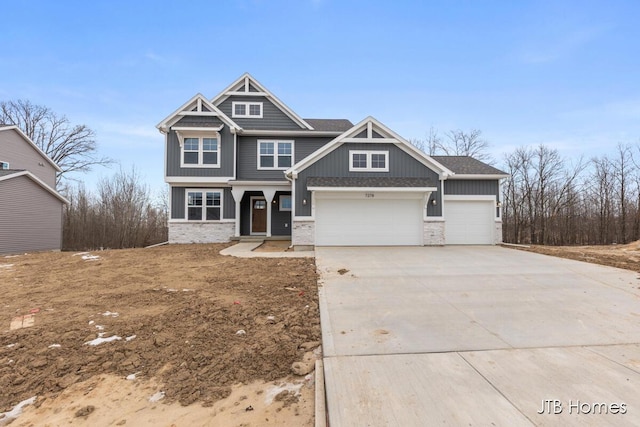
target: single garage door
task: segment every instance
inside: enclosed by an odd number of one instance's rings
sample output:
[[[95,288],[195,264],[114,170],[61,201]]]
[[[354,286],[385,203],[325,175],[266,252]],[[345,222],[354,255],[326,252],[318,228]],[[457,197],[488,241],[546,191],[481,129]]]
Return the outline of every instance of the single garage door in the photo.
[[[350,199],[346,194],[334,195],[319,192],[316,196],[315,217],[315,232],[316,246],[387,246],[422,245],[423,235],[422,195],[401,198],[397,195],[387,195],[376,193],[367,197],[363,195],[352,195]]]
[[[454,245],[457,244],[494,244],[495,210],[495,202],[486,200],[476,201],[445,200],[444,206],[445,226],[445,243]]]

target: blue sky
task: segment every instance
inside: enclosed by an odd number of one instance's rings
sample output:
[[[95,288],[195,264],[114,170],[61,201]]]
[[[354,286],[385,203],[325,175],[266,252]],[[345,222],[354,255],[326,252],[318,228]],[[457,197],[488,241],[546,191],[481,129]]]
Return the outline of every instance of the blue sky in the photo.
[[[617,143],[640,143],[640,1],[453,1],[431,2],[427,1],[263,0],[163,2],[159,1],[24,1],[4,2],[0,41],[0,100],[27,99],[66,115],[74,123],[84,123],[96,131],[101,153],[117,160],[126,170],[134,165],[153,189],[162,188],[163,137],[154,126],[199,91],[211,98],[247,70],[303,118],[347,118],[355,123],[371,114],[406,138],[423,138],[431,126],[443,133],[451,129],[481,129],[499,165],[503,154],[523,145],[543,143],[558,149],[566,158],[587,157],[612,152]],[[99,168],[83,177],[90,187],[99,177],[112,175],[113,169]]]

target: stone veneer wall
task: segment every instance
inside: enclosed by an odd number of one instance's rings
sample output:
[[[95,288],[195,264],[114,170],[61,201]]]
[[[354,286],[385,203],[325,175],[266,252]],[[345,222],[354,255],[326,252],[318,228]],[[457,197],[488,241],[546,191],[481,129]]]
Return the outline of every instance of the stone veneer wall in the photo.
[[[502,225],[503,227],[502,221],[496,221],[495,224],[494,240],[495,244],[499,244],[503,243],[503,230]]]
[[[430,246],[445,245],[445,222],[441,220],[437,221],[433,221],[425,220],[423,223],[423,241],[425,246]]]
[[[293,220],[292,237],[292,246],[309,246],[315,245],[315,221],[305,221]]]
[[[170,222],[168,231],[169,237],[169,243],[217,243],[228,242],[235,235],[235,222],[208,223],[200,222]]]

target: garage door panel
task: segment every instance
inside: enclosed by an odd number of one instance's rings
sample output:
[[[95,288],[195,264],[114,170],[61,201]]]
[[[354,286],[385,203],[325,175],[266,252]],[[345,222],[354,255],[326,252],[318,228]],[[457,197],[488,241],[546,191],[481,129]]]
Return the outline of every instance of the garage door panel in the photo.
[[[316,222],[316,245],[325,246],[422,245],[422,199],[413,198],[409,199],[380,200],[374,199],[333,199],[325,196],[316,200],[315,214]]]
[[[495,213],[494,202],[485,200],[479,201],[471,201],[445,200],[444,206],[445,226],[445,244],[494,244],[494,233]]]

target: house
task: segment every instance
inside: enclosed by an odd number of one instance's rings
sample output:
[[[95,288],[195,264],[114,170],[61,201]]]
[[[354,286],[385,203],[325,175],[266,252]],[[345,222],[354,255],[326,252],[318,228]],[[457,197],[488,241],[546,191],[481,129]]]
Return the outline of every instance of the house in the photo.
[[[324,245],[405,245],[494,244],[501,241],[500,181],[508,175],[471,157],[427,156],[372,116],[354,125],[346,119],[303,119],[249,74],[244,74],[210,100],[198,93],[156,126],[165,136],[165,180],[170,186],[169,241],[175,243],[203,242],[221,242],[244,236],[289,237],[296,248]]]
[[[62,242],[62,217],[63,207],[68,201],[56,191],[56,175],[62,170],[16,126],[0,126],[0,253],[12,253],[47,250],[60,250]]]

